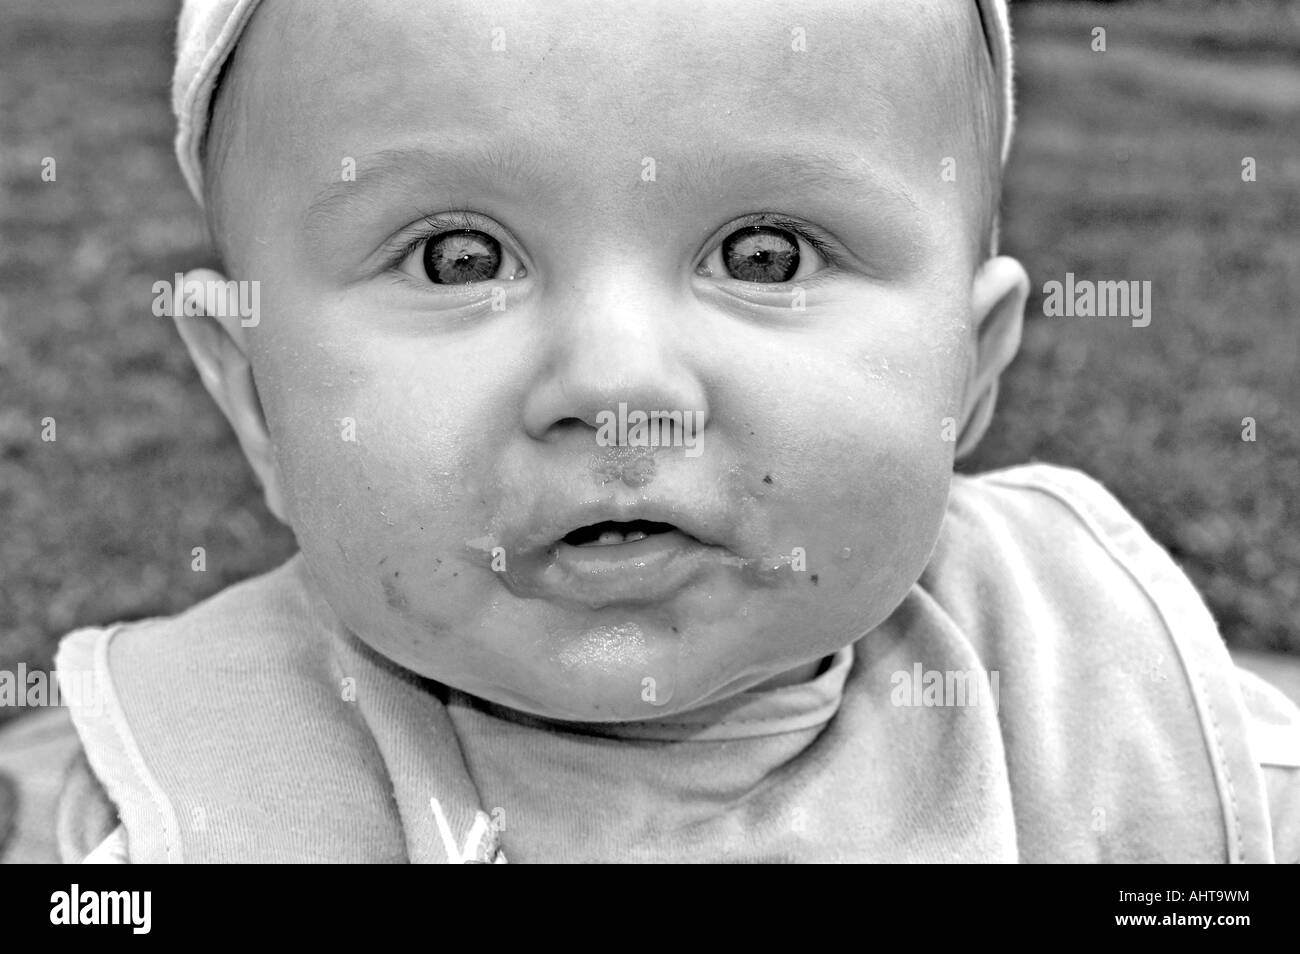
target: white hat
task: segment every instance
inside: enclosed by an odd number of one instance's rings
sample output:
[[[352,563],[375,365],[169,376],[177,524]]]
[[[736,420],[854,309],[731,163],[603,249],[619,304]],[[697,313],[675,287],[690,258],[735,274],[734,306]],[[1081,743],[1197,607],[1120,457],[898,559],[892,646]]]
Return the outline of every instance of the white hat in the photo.
[[[203,206],[202,151],[206,134],[211,101],[222,66],[234,48],[260,0],[183,0],[177,31],[177,56],[172,85],[172,103],[178,126],[175,141],[176,156],[187,184],[198,203]]]

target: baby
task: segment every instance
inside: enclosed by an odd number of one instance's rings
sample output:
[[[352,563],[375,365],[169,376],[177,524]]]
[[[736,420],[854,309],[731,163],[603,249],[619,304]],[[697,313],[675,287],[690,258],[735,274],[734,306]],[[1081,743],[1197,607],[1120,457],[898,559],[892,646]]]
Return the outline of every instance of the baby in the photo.
[[[176,617],[77,631],[62,642],[59,669],[96,673],[108,701],[73,711],[86,759],[84,813],[106,820],[67,856],[148,861],[1300,861],[1300,713],[1276,690],[1233,669],[1208,611],[1181,572],[1104,489],[1081,474],[1042,464],[964,478],[952,469],[989,423],[999,375],[1015,355],[1029,284],[1021,265],[995,253],[1001,170],[1012,125],[1010,32],[1004,0],[831,0],[667,3],[188,0],[182,12],[175,94],[181,167],[206,214],[227,273],[190,272],[169,309],[206,386],[230,422],[274,514],[295,531],[300,554]]]

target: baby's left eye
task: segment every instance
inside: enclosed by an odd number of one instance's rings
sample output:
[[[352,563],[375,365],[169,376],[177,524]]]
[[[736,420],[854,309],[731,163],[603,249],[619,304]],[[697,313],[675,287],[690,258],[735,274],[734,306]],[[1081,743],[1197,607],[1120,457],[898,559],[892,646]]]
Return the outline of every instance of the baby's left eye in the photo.
[[[782,283],[798,281],[820,270],[817,262],[823,258],[813,245],[790,229],[774,225],[763,224],[743,227],[730,233],[696,270],[697,274],[707,277],[723,275],[737,280],[754,283]]]

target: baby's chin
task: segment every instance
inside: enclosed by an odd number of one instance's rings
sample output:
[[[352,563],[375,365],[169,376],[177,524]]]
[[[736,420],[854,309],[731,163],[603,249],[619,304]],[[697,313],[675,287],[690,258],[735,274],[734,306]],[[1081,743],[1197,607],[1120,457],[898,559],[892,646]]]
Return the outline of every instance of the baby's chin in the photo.
[[[634,632],[592,631],[568,646],[544,667],[537,680],[512,692],[487,692],[498,697],[492,700],[534,715],[558,720],[589,723],[635,722],[678,713],[701,703],[688,689],[679,692],[676,654],[671,647],[658,647],[658,653],[649,649]]]
[[[356,634],[373,649],[405,668],[478,698],[534,716],[570,722],[597,723],[635,722],[672,716],[722,700],[762,682],[780,678],[800,667],[789,661],[766,663],[748,657],[762,638],[733,622],[733,631],[721,633],[711,626],[704,633],[649,613],[598,613],[581,625],[535,630],[530,627],[516,627],[503,642],[483,646],[472,634],[424,634],[413,641],[408,633],[392,641],[368,632]]]
[[[688,634],[667,622],[616,616],[570,629],[535,634],[532,639],[524,639],[518,649],[533,651],[522,678],[518,669],[495,680],[489,672],[459,688],[502,705],[547,718],[583,722],[615,722],[638,721],[673,714],[700,704],[710,689],[686,671],[685,664],[692,655]]]

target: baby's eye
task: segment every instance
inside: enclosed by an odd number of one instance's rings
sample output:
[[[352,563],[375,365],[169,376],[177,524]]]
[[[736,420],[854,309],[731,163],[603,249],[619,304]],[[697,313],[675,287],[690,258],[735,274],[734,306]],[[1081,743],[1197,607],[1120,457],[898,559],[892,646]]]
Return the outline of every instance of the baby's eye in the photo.
[[[774,225],[763,224],[744,227],[731,232],[720,245],[697,269],[697,273],[705,277],[721,274],[737,280],[754,283],[781,283],[798,281],[819,270],[818,262],[822,257],[813,244],[790,229]]]
[[[521,278],[525,272],[523,266],[502,248],[501,244],[489,234],[475,229],[454,229],[432,235],[422,243],[420,264],[426,277],[435,284],[448,285],[459,285],[492,280]]]
[[[425,241],[422,256],[422,266],[428,278],[436,284],[462,284],[491,279],[497,275],[502,259],[502,251],[499,243],[487,234],[472,230],[456,230],[433,236]]]
[[[526,272],[524,266],[491,235],[481,230],[469,228],[453,228],[435,232],[412,243],[402,265],[402,270],[413,277],[425,279],[437,285],[463,285],[496,280],[521,278]]]

